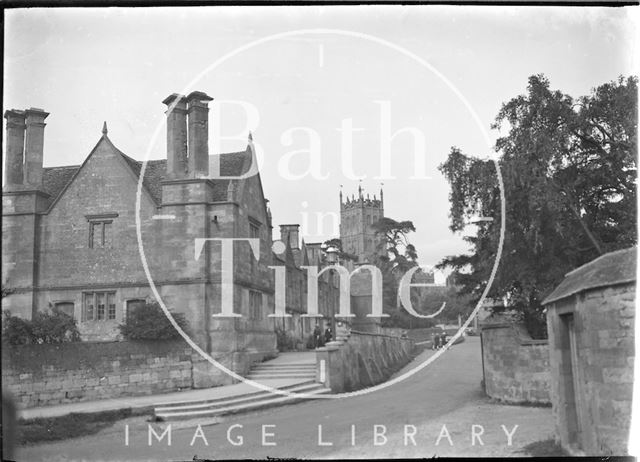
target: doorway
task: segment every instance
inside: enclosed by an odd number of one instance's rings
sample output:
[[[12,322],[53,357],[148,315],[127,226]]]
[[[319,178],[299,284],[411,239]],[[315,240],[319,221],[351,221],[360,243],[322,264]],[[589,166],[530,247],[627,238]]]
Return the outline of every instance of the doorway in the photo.
[[[569,445],[573,448],[579,450],[581,446],[580,442],[582,431],[580,413],[580,386],[578,370],[578,357],[574,313],[560,315],[561,333],[560,331],[561,359],[560,369],[561,377],[560,389],[564,404],[566,427]]]

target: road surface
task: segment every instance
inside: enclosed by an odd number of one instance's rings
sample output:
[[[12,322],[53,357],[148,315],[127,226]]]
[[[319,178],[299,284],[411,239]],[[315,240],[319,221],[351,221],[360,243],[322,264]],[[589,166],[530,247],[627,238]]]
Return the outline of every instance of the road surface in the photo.
[[[149,429],[149,424],[139,417],[120,422],[96,435],[18,449],[18,460],[192,460],[196,457],[211,459],[285,457],[310,458],[361,457],[428,457],[445,454],[477,454],[494,444],[507,448],[509,432],[516,444],[522,432],[512,430],[524,412],[532,412],[545,423],[550,411],[489,404],[480,389],[481,373],[480,343],[478,337],[468,337],[465,342],[454,346],[431,365],[404,381],[382,390],[356,397],[333,400],[317,400],[275,408],[249,414],[222,418],[220,422],[199,428],[192,423],[173,423],[171,427],[171,446],[168,445],[168,432],[159,443]],[[510,416],[504,423],[492,413],[495,408],[504,408]],[[154,433],[160,436],[168,424],[152,424]],[[432,354],[428,351],[419,356],[408,368]],[[125,424],[129,427],[128,446],[125,440]],[[474,421],[468,422],[471,413]]]

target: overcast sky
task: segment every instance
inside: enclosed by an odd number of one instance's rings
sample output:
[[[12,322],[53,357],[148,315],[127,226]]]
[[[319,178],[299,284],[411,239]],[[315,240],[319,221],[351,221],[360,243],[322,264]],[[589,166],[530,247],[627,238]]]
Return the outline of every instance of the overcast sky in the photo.
[[[329,238],[335,233],[329,218],[319,230],[315,213],[339,212],[338,193],[341,184],[346,195],[356,194],[358,182],[343,164],[348,140],[346,128],[352,123],[353,173],[363,177],[364,192],[377,193],[384,182],[386,216],[414,222],[418,231],[411,237],[423,264],[435,264],[444,256],[465,251],[467,246],[448,230],[448,185],[437,170],[453,145],[470,154],[486,157],[491,151],[464,100],[472,107],[492,141],[498,135],[489,128],[502,103],[525,92],[528,76],[544,72],[553,87],[575,96],[587,95],[592,87],[635,72],[637,8],[324,6],[318,7],[210,7],[184,8],[34,9],[5,11],[4,109],[38,107],[50,112],[45,133],[45,166],[81,164],[100,137],[103,120],[108,122],[110,140],[122,151],[138,160],[165,158],[164,99],[169,93],[202,90],[214,98],[210,115],[210,145],[213,152],[245,149],[248,129],[265,157],[261,172],[266,197],[270,199],[275,228],[282,223],[303,223],[302,234],[309,243]],[[392,180],[381,168],[384,146],[390,146]],[[410,127],[385,144],[384,134]],[[248,125],[248,106],[259,116]],[[416,145],[424,162],[416,168]],[[307,174],[311,157],[316,158],[313,171]]]

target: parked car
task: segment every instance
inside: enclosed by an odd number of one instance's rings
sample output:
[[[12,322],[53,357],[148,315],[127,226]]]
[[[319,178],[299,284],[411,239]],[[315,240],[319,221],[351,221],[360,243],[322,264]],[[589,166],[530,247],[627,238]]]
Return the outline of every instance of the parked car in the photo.
[[[465,334],[468,336],[473,336],[477,335],[475,329],[469,327],[465,329]]]

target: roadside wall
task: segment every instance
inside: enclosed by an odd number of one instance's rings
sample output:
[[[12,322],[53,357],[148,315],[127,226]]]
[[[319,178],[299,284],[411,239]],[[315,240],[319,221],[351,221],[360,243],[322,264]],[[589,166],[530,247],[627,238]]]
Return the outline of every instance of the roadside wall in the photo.
[[[318,349],[316,354],[317,362],[317,380],[336,393],[351,391],[375,385],[384,381],[411,360],[414,342],[410,339],[374,333],[351,331],[350,335],[336,341],[327,343],[324,347]],[[322,371],[324,360],[324,374]]]
[[[481,325],[481,334],[483,358],[483,370],[485,391],[488,396],[508,403],[527,403],[550,404],[550,373],[548,340],[533,340],[522,324],[508,322]]]
[[[2,387],[12,395],[18,406],[25,408],[46,405],[175,391],[193,386],[193,369],[203,361],[184,341],[146,341],[142,342],[79,342],[54,345],[27,345],[12,347],[5,346],[2,350]]]
[[[396,327],[381,327],[380,329],[380,333],[384,335],[397,337],[401,337],[404,332],[409,333],[410,331],[409,329],[405,329]]]

